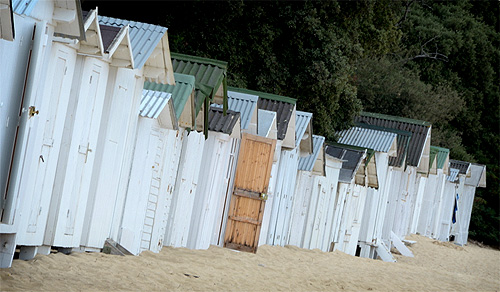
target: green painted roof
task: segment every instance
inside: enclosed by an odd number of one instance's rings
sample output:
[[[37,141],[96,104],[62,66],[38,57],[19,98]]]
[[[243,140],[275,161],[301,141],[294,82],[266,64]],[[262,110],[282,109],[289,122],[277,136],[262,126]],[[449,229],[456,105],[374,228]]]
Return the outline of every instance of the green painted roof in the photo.
[[[195,85],[195,77],[191,75],[180,74],[178,73],[174,73],[174,77],[176,82],[176,85],[161,84],[147,81],[144,84],[144,89],[165,92],[172,94],[173,103],[176,116],[177,119],[179,119],[189,97],[192,92]]]
[[[444,165],[446,161],[446,159],[449,155],[450,151],[449,149],[435,146],[430,146],[430,151],[432,156],[433,152],[436,158],[437,156],[437,168],[440,169],[444,168]]]
[[[171,53],[172,63],[174,72],[177,73],[185,74],[194,76],[196,80],[195,87],[196,91],[195,96],[196,115],[198,113],[207,97],[212,98],[215,93],[221,85],[226,75],[227,67],[227,62],[211,59],[175,53]],[[225,99],[228,93],[224,93],[224,97]]]
[[[371,117],[381,119],[383,119],[407,123],[418,125],[429,126],[431,126],[431,123],[429,122],[413,119],[402,117],[388,115],[376,113],[366,112],[361,112],[360,116]]]
[[[297,100],[293,98],[285,96],[276,95],[276,94],[267,93],[259,91],[252,90],[239,88],[232,87],[228,87],[228,90],[247,94],[256,95],[260,97],[260,98],[269,99],[277,101],[280,101],[293,104],[295,105]]]

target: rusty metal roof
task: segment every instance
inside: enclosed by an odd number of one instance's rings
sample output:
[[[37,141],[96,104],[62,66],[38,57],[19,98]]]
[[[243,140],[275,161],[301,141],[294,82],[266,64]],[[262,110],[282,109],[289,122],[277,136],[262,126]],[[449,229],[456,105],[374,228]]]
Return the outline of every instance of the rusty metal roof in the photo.
[[[414,166],[418,166],[419,161],[424,149],[427,136],[431,127],[431,124],[427,122],[399,117],[372,113],[362,112],[361,115],[355,118],[355,122],[359,124],[360,123],[388,128],[398,130],[406,131],[411,133],[408,146],[408,150],[406,158],[407,165]]]

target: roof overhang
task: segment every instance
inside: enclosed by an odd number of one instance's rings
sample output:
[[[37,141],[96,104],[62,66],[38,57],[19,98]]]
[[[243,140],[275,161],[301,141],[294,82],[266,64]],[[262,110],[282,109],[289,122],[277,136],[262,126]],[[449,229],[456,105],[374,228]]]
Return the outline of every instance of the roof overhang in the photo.
[[[178,126],[172,99],[170,93],[163,92],[150,90],[143,90],[142,94],[141,103],[139,110],[139,115],[146,118],[157,119],[159,124],[162,128],[171,129],[178,129]]]
[[[98,20],[98,12],[97,7],[95,10],[91,10],[84,21],[85,40],[82,40],[79,44],[78,52],[82,54],[95,55],[104,56],[104,48],[100,26]]]
[[[60,37],[72,39],[85,40],[85,32],[82,13],[80,0],[53,0],[54,6],[52,18],[55,23],[54,35]]]
[[[144,65],[144,75],[147,79],[147,80],[165,84],[175,85],[175,81],[174,74],[169,47],[168,36],[166,31],[146,61]]]
[[[135,68],[129,32],[129,26],[127,25],[122,27],[117,35],[110,45],[106,50],[107,55],[107,59],[111,61],[111,65],[119,67],[130,68]]]

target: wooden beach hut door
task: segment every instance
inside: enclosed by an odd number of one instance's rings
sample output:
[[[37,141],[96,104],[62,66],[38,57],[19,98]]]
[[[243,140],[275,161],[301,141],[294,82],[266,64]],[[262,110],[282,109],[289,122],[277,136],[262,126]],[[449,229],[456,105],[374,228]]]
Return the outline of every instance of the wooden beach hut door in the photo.
[[[276,140],[261,137],[248,134],[243,134],[232,196],[228,215],[227,226],[225,235],[224,246],[233,249],[252,252],[256,252],[258,244],[268,187],[276,142]]]

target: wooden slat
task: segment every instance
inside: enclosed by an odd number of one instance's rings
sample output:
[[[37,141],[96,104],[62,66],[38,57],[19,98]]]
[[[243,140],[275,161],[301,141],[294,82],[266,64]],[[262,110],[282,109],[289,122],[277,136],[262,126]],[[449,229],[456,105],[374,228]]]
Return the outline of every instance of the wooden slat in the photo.
[[[261,225],[261,221],[256,220],[245,217],[237,216],[229,216],[228,218],[232,220],[255,225]]]

